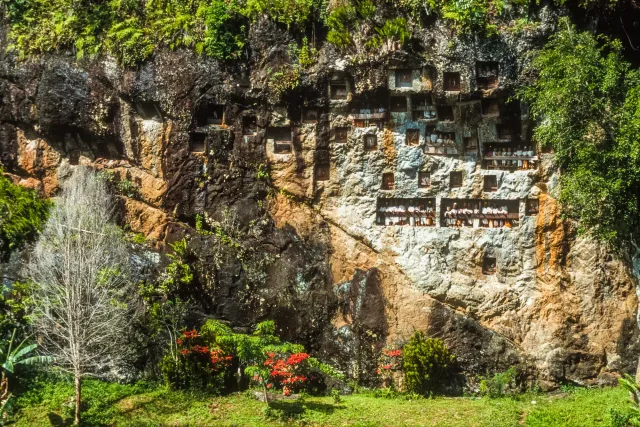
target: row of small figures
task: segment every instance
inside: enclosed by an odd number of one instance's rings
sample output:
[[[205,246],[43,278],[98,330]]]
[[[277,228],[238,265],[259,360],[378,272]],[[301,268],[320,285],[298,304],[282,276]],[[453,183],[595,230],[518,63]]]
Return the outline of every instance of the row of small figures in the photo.
[[[445,221],[445,226],[450,227],[461,227],[484,228],[513,228],[512,220],[506,219],[482,219],[478,218],[468,219],[464,219],[447,218]]]
[[[405,207],[403,204],[398,206],[380,207],[378,212],[385,213],[394,213],[403,214],[407,212],[412,213],[433,213],[434,211],[433,207],[416,206],[418,207],[413,206]]]
[[[511,167],[516,167],[523,169],[535,169],[535,164],[534,160],[525,160],[520,159],[516,160],[486,160],[491,166],[498,167],[502,166]]]
[[[492,147],[490,146],[485,157],[500,156],[532,157],[536,154],[532,149],[532,147],[527,147],[523,150],[519,147],[518,150],[511,151],[513,150],[510,148],[504,148],[500,151],[494,151]]]
[[[384,218],[384,225],[389,226],[396,225],[405,226],[403,225],[416,226],[435,226],[435,221],[434,217],[430,216],[415,217],[413,216],[406,217],[400,216],[389,216]],[[379,223],[383,223],[380,217],[379,219]]]
[[[457,204],[453,204],[453,208],[446,206],[445,217],[450,217],[454,215],[463,214],[475,214],[477,215],[481,213],[485,215],[498,214],[508,214],[509,212],[507,206],[503,206],[499,208],[495,207],[483,207],[481,210],[476,207],[475,209],[471,209],[466,207],[462,208],[457,208]]]

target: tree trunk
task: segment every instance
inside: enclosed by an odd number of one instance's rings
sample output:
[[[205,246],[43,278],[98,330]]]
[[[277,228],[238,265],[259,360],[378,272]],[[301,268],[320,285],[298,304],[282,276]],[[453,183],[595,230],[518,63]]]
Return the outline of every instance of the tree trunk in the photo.
[[[74,425],[80,425],[80,418],[81,396],[81,377],[79,373],[75,373],[75,412]]]
[[[263,384],[264,396],[264,403],[268,406],[269,404],[267,390],[266,384]]]

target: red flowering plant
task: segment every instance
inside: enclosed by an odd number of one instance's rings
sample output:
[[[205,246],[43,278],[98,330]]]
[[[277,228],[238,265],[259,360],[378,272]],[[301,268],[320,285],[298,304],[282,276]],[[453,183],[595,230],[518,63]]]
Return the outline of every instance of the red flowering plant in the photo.
[[[210,347],[206,345],[202,336],[195,329],[184,331],[176,341],[178,353],[175,357],[166,355],[161,364],[162,373],[169,387],[182,389],[195,388],[206,389],[210,391],[221,391],[227,369],[231,364],[233,357],[227,354],[217,346]]]
[[[392,380],[394,372],[397,372],[401,370],[403,365],[402,356],[402,349],[398,348],[387,348],[389,347],[383,349],[379,358],[378,359],[378,367],[376,373],[382,379],[387,387]]]
[[[286,395],[300,390],[321,377],[330,377],[342,380],[343,375],[329,366],[310,356],[305,351],[302,345],[281,341],[275,332],[276,328],[274,321],[265,321],[257,324],[252,334],[239,333],[235,332],[227,325],[215,320],[208,320],[201,329],[201,333],[205,336],[207,342],[215,343],[228,354],[234,355],[239,377],[248,376],[252,383],[263,389],[265,403],[268,403],[268,391],[281,391]]]

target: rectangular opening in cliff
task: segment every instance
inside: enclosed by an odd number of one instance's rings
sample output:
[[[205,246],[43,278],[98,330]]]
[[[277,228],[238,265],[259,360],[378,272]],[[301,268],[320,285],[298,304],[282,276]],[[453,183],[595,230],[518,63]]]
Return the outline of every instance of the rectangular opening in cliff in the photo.
[[[303,123],[317,123],[319,118],[319,112],[317,109],[313,108],[303,108],[302,111],[302,119]]]
[[[243,131],[243,135],[248,136],[252,136],[257,134],[258,129],[256,116],[243,116],[242,121]]]
[[[272,139],[277,142],[291,142],[292,138],[291,127],[269,127],[267,130],[267,138]]]
[[[497,266],[496,259],[495,257],[485,256],[484,258],[483,256],[482,270],[482,274],[485,275],[493,275],[495,274],[497,270]]]
[[[195,153],[201,153],[205,152],[206,148],[206,134],[202,133],[190,133],[189,150]]]
[[[330,82],[330,96],[332,100],[346,100],[348,96],[348,91],[347,86],[345,82]]]
[[[348,140],[348,136],[349,128],[347,127],[334,127],[333,130],[334,142],[339,143],[346,143]]]
[[[418,188],[422,188],[425,189],[430,187],[431,185],[430,176],[430,172],[418,172]]]
[[[356,119],[353,123],[356,128],[376,127],[377,129],[382,130],[384,129],[384,125],[385,121],[383,120],[376,120],[360,119]]]
[[[451,155],[453,156],[458,155],[458,150],[456,144],[456,137],[454,132],[443,132],[437,131],[435,126],[427,126],[425,138],[426,145],[424,151],[426,154],[435,155]]]
[[[407,129],[406,132],[406,145],[411,146],[418,146],[420,143],[420,130],[418,129]]]
[[[413,120],[433,120],[437,119],[437,114],[436,109],[432,102],[431,97],[424,95],[413,95],[411,98],[411,108],[413,112]]]
[[[450,177],[449,181],[450,185],[450,188],[457,188],[462,187],[463,181],[463,175],[462,171],[453,171],[451,172],[450,173]]]
[[[473,136],[469,137],[465,137],[464,140],[465,154],[477,154],[478,152],[478,141],[477,137]]]
[[[144,120],[152,120],[160,122],[162,121],[162,116],[160,112],[160,108],[156,102],[149,102],[145,101],[136,103],[136,110],[139,116]]]
[[[512,138],[512,131],[511,127],[509,123],[504,123],[502,124],[497,124],[496,127],[496,132],[498,141],[507,142],[511,142]]]
[[[395,84],[396,88],[412,88],[413,84],[413,78],[412,74],[413,74],[411,69],[401,69],[395,71]]]
[[[527,215],[532,216],[537,215],[539,212],[539,200],[537,199],[527,199],[526,208]]]
[[[200,127],[211,125],[222,125],[224,121],[224,105],[217,104],[212,102],[205,102],[198,107],[196,120],[197,122],[197,126]]]
[[[364,138],[364,147],[366,151],[375,151],[377,148],[377,136],[375,135],[365,135]]]
[[[531,145],[518,144],[507,141],[508,142],[490,144],[486,145],[484,154],[482,167],[485,169],[510,170],[527,170],[536,168],[539,160],[537,154]]]
[[[96,144],[96,157],[99,158],[108,159],[112,157],[112,154],[108,143],[105,142],[101,142]]]
[[[453,122],[454,120],[454,116],[453,107],[451,106],[446,105],[442,105],[437,107],[437,110],[438,120],[444,122]]]
[[[488,199],[453,199],[443,198],[441,201],[441,209],[440,224],[444,227],[498,228],[512,228],[518,225],[519,217],[519,200]]]
[[[389,100],[388,93],[380,93],[376,92],[376,96],[372,96],[363,98],[361,100],[352,102],[349,108],[351,119],[370,120],[382,120],[386,119],[389,106]]]
[[[292,152],[292,136],[290,127],[269,127],[267,130],[267,139],[270,139],[274,141],[274,153],[279,154],[284,154]]]
[[[483,90],[487,90],[494,89],[498,87],[499,79],[499,62],[484,62],[480,61],[476,63],[476,75],[477,85],[479,89]]]
[[[498,186],[497,177],[496,175],[485,175],[483,178],[483,191],[488,192],[494,192],[498,190]]]
[[[382,178],[381,189],[384,190],[393,190],[395,185],[394,177],[394,173],[388,172],[382,174]]]
[[[499,103],[497,99],[493,98],[486,99],[481,99],[481,109],[483,117],[496,117],[500,116],[500,112]]]
[[[73,166],[75,166],[79,164],[79,158],[81,154],[81,152],[77,150],[74,150],[67,153],[67,155],[69,160],[69,164]]]
[[[461,78],[459,72],[445,72],[443,75],[443,86],[445,91],[461,91]]]
[[[382,226],[436,226],[435,215],[435,198],[378,198],[377,203],[376,224]]]
[[[315,167],[315,177],[317,181],[328,181],[330,178],[330,163],[328,162],[320,162],[322,163],[317,163]]]
[[[395,97],[391,97],[390,100],[390,107],[392,112],[407,112],[407,98],[403,96],[401,97],[397,96]]]

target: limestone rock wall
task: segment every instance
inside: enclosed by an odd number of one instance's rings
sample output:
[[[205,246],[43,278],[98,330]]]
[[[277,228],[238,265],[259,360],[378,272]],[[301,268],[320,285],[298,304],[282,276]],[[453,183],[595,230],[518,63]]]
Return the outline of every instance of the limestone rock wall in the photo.
[[[417,32],[425,50],[417,55],[397,50],[362,62],[321,45],[316,64],[303,72],[297,89],[275,100],[267,77],[273,52],[284,52],[291,35],[265,21],[252,27],[250,44],[255,54],[249,63],[230,67],[185,51],[161,52],[137,69],[122,69],[109,57],[80,62],[62,53],[21,62],[7,53],[0,60],[0,162],[15,181],[54,197],[61,181],[77,163],[111,171],[137,191],[122,197],[123,219],[134,231],[143,233],[160,248],[188,234],[197,277],[192,292],[204,311],[242,327],[273,317],[285,338],[301,341],[363,382],[370,381],[380,349],[406,341],[416,328],[444,339],[457,356],[465,373],[478,374],[519,365],[532,371],[544,386],[567,380],[582,383],[611,381],[613,371],[634,369],[638,350],[636,278],[630,257],[588,239],[575,236],[574,225],[563,220],[554,196],[558,177],[550,154],[538,153],[533,145],[527,107],[509,99],[519,82],[528,50],[536,47],[552,24],[552,17],[541,16],[541,25],[518,36],[506,34],[488,41],[454,40],[441,22]],[[508,226],[490,227],[456,226],[445,213],[450,199],[486,207],[509,205]],[[241,262],[214,239],[194,231],[196,213],[221,222],[233,211],[234,228],[246,231],[247,257]],[[379,206],[409,204],[392,199],[421,199],[414,205],[432,203],[432,225],[388,225]],[[487,155],[501,145],[521,151],[536,150],[532,169],[491,163]]]

